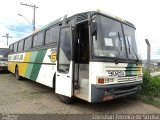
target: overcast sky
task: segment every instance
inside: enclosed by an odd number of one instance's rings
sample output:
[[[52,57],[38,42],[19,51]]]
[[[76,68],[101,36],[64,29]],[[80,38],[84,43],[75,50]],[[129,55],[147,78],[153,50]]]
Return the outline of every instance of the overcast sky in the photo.
[[[37,28],[41,27],[58,18],[65,15],[66,14],[72,14],[82,12],[99,9],[107,12],[114,15],[118,16],[131,22],[136,26],[136,37],[138,48],[139,53],[143,59],[146,59],[146,53],[147,47],[145,41],[146,38],[150,41],[152,49],[151,52],[151,58],[154,59],[160,59],[160,6],[160,0],[87,0],[32,0],[5,0],[3,1],[1,0],[0,8],[0,44],[6,44],[6,38],[1,37],[1,36],[7,34],[5,33],[9,33],[12,38],[9,39],[9,44],[18,40],[23,37],[32,32],[32,25],[29,23],[32,23],[33,13],[33,8],[21,5],[20,4],[21,2],[30,4],[34,4],[39,7],[36,11],[36,28]],[[24,17],[19,16],[16,14],[22,14]],[[28,20],[29,22],[26,21]]]

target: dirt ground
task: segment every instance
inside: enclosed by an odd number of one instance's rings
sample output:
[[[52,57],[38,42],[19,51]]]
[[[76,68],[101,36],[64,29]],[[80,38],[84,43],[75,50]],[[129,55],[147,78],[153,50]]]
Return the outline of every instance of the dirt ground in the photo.
[[[0,113],[5,114],[160,114],[160,109],[154,106],[143,103],[139,101],[130,100],[126,98],[114,100],[109,102],[92,104],[85,101],[79,99],[75,99],[73,103],[74,104],[67,105],[63,103],[60,102],[57,96],[53,91],[53,89],[47,87],[34,82],[34,81],[27,80],[17,81],[15,78],[15,76],[9,73],[0,73]]]

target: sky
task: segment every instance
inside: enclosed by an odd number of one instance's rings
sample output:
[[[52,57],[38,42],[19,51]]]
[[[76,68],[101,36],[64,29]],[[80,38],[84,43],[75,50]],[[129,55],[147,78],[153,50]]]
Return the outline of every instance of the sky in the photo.
[[[32,32],[32,26],[33,12],[33,8],[22,5],[19,3],[25,3],[38,6],[39,8],[36,9],[36,28],[39,28],[53,21],[58,18],[63,16],[67,14],[69,15],[73,15],[77,13],[93,10],[99,9],[108,13],[122,18],[133,23],[136,27],[136,40],[138,48],[138,52],[142,59],[147,59],[147,46],[144,39],[148,39],[151,45],[151,59],[160,59],[160,15],[159,13],[160,9],[159,4],[160,6],[160,0],[87,0],[32,0],[1,0],[0,9],[0,44],[6,44],[6,38],[1,36],[8,34],[13,38],[9,38],[9,44],[10,44],[28,35]],[[23,17],[17,15],[19,14],[23,15]]]

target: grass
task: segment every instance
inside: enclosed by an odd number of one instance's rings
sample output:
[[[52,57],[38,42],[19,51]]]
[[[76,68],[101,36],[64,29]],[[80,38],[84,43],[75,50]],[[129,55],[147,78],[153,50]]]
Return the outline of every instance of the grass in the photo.
[[[142,94],[147,96],[156,97],[160,98],[160,76],[156,76],[152,77],[150,76],[149,72],[145,71],[143,73],[143,85]]]
[[[137,96],[138,99],[145,102],[146,103],[154,105],[158,107],[160,107],[160,76],[151,77],[148,71],[146,70],[144,70],[143,75],[143,86],[141,91]]]

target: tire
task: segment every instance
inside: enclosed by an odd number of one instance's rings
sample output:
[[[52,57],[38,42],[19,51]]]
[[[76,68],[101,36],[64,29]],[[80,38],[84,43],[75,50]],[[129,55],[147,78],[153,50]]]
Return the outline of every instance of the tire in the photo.
[[[73,98],[68,97],[63,95],[58,95],[59,100],[64,103],[67,104],[73,103],[72,102]]]
[[[56,77],[55,79],[56,73],[53,78],[53,90],[55,93],[55,85]]]
[[[21,77],[19,75],[19,71],[18,67],[16,67],[15,74],[17,80],[21,80]]]

